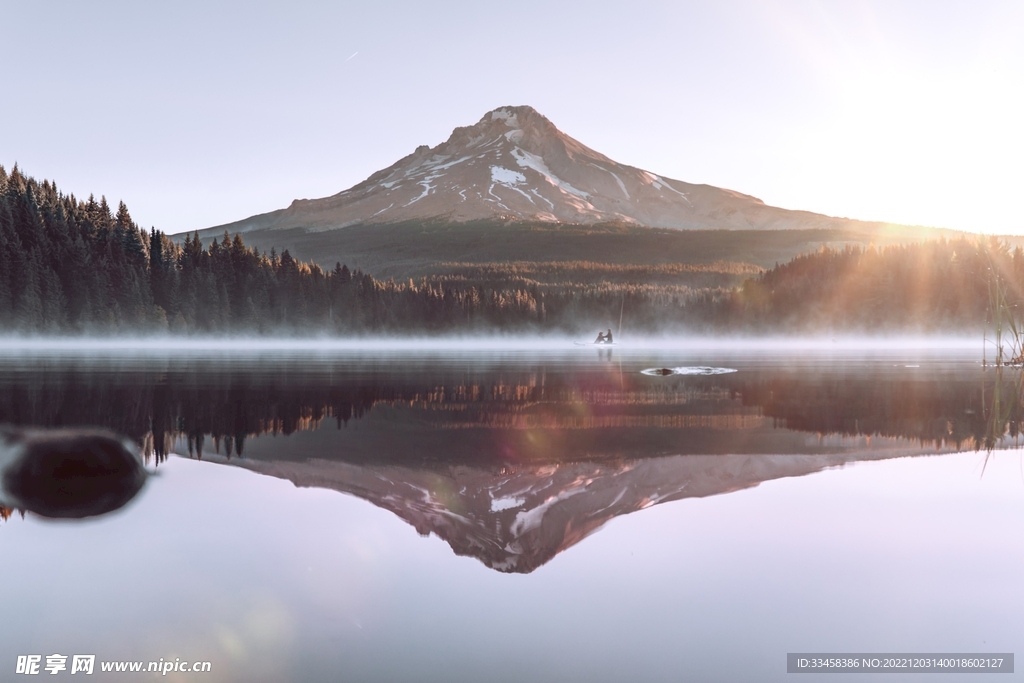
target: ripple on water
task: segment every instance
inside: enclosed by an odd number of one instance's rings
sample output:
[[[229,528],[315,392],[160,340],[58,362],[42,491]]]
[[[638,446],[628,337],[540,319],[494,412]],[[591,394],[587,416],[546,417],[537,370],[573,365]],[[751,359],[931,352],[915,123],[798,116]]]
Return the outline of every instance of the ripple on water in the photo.
[[[684,366],[686,367],[666,368],[652,368],[641,370],[642,374],[653,376],[684,375],[714,375],[727,374],[737,372],[737,370],[732,368],[700,366]]]

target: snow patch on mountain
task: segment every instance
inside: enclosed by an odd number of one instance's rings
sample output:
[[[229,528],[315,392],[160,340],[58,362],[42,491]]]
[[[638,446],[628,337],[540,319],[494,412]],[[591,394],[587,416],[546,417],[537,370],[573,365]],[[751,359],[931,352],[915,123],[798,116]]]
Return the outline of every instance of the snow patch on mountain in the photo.
[[[663,187],[679,195],[690,205],[690,201],[686,194],[672,187],[667,181],[656,175],[652,174],[647,174],[655,180],[654,184],[659,190]]]
[[[511,497],[494,498],[491,503],[490,508],[491,512],[497,512],[509,509],[520,507],[526,502],[526,498],[519,498],[509,496]]]
[[[491,112],[491,120],[502,120],[505,124],[511,128],[520,128],[516,113],[504,108],[500,108]]]
[[[435,166],[433,170],[446,170],[463,162],[473,158],[473,155],[467,155],[448,163]]]
[[[551,209],[555,208],[554,204],[548,199],[539,194],[536,189],[531,188],[530,191],[533,195],[547,203]]]
[[[631,198],[626,187],[622,180],[618,175],[611,171],[599,165],[595,164],[591,164],[592,166],[608,173],[613,177],[622,191],[628,201]]]
[[[540,526],[547,511],[553,506],[571,497],[585,492],[587,487],[594,480],[579,478],[556,495],[548,498],[540,504],[532,508],[518,513],[510,529],[514,537],[518,537],[531,530]]]
[[[498,166],[490,166],[492,181],[507,185],[513,185],[526,182],[526,177],[521,173]]]
[[[416,197],[403,206],[408,206],[412,204],[417,202],[427,196],[434,187],[428,183],[431,178],[425,180],[418,183],[416,183],[424,188],[422,194]]]
[[[524,168],[529,168],[539,173],[550,183],[565,191],[585,199],[589,197],[589,193],[579,190],[561,179],[551,172],[541,156],[530,153],[518,147],[511,149],[511,154],[516,160],[518,165]]]

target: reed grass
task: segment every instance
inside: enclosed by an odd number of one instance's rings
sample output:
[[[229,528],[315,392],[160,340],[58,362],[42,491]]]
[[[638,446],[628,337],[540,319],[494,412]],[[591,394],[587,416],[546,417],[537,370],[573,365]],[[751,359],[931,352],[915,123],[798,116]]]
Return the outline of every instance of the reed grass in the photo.
[[[992,324],[994,336],[993,343],[996,354],[996,367],[1006,366],[1019,367],[1024,366],[1024,323],[1018,320],[1017,303],[1011,304],[1008,295],[1008,286],[1004,278],[1000,276],[998,268],[992,263],[990,254],[990,265],[988,269],[989,320]],[[984,331],[983,343],[987,344],[987,336]]]

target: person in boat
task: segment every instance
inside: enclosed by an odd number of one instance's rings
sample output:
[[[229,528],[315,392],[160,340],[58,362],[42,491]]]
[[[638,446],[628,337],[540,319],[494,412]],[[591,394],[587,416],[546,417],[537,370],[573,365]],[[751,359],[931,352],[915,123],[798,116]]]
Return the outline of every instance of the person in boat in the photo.
[[[613,343],[612,333],[611,332],[610,328],[609,328],[604,336],[604,343],[610,344]]]
[[[594,343],[599,344],[606,343],[606,339],[604,334],[599,332],[599,333]]]

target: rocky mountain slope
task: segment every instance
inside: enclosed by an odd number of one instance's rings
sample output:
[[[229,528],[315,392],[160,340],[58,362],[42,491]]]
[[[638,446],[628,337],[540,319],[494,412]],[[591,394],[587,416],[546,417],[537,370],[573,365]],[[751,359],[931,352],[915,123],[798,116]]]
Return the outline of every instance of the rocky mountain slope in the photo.
[[[317,231],[350,226],[436,219],[460,223],[483,220],[536,221],[579,224],[616,223],[663,228],[756,230],[769,229],[869,229],[873,224],[766,206],[761,200],[734,191],[674,180],[615,161],[571,138],[530,106],[502,107],[485,114],[475,125],[455,129],[448,140],[434,147],[424,146],[353,187],[328,198],[295,200],[288,208],[209,229],[209,233],[240,232],[270,228],[300,228]]]

